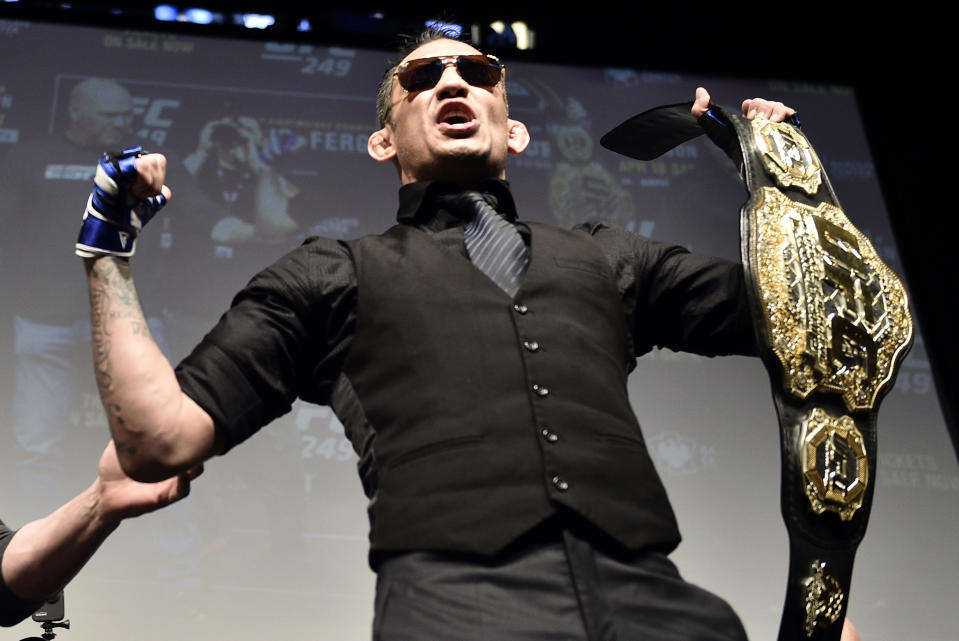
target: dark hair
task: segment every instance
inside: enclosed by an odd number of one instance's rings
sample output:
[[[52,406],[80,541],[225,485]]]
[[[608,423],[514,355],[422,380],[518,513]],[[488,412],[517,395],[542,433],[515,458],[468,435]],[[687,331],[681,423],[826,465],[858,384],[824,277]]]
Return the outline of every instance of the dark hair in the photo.
[[[398,57],[395,62],[391,62],[380,83],[377,95],[377,114],[380,126],[384,126],[388,123],[392,124],[391,117],[391,96],[393,75],[399,63],[408,55],[421,46],[433,41],[446,39],[451,40],[461,40],[454,31],[448,28],[441,28],[429,27],[416,35],[400,35],[401,43],[398,49]]]
[[[245,140],[239,131],[236,125],[224,123],[214,125],[212,129],[209,138],[212,143],[225,147],[234,147],[244,144]]]

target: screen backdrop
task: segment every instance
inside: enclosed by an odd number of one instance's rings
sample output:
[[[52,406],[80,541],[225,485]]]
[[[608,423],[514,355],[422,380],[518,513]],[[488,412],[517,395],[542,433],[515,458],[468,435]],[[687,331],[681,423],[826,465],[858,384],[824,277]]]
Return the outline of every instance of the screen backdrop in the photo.
[[[374,94],[389,55],[383,52],[308,45],[239,41],[0,20],[0,294],[0,517],[13,528],[47,514],[91,483],[108,433],[92,373],[83,268],[71,249],[99,152],[136,144],[168,154],[173,201],[143,234],[133,268],[152,331],[174,363],[187,354],[250,276],[312,234],[346,239],[387,229],[396,211],[397,172],[368,158],[365,141],[375,126]],[[226,457],[211,460],[188,501],[124,524],[66,591],[66,610],[73,628],[57,635],[65,641],[300,638],[348,641],[370,638],[374,578],[367,566],[365,499],[355,473],[356,457],[330,409],[301,403]],[[681,243],[696,251],[738,258],[738,212],[746,194],[732,166],[708,140],[693,141],[650,163],[628,160],[599,148],[598,138],[621,121],[651,106],[688,100],[701,84],[723,105],[762,95],[797,107],[848,214],[893,268],[902,273],[852,91],[843,86],[686,75],[633,68],[580,68],[506,62],[511,116],[528,124],[533,144],[507,167],[521,217],[567,226],[597,217],[657,239]],[[661,350],[642,358],[629,383],[632,403],[678,516],[684,542],[673,556],[686,578],[730,599],[754,640],[775,637],[785,589],[787,539],[779,514],[779,432],[761,362],[741,357],[711,359]],[[921,335],[880,412],[877,490],[870,527],[857,559],[849,614],[867,641],[942,641],[959,639],[955,600],[959,561],[955,548],[959,511],[959,470],[938,408]],[[39,624],[29,622],[0,633],[4,640],[39,634]]]

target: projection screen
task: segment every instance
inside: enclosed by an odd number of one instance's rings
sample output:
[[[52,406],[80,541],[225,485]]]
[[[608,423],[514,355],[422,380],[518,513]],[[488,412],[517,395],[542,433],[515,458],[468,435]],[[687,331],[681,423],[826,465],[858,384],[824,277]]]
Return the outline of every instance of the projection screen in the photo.
[[[173,363],[184,357],[229,305],[232,296],[252,275],[312,235],[348,239],[385,230],[394,220],[399,182],[394,168],[369,159],[365,142],[375,127],[375,92],[390,53],[313,45],[244,41],[6,20],[0,22],[0,248],[2,317],[0,321],[0,517],[13,528],[49,513],[94,480],[98,455],[109,437],[92,370],[84,270],[72,248],[97,158],[104,149],[139,144],[168,155],[173,201],[144,232],[132,267],[152,332]],[[367,566],[366,502],[355,472],[356,457],[331,409],[298,402],[290,412],[224,457],[211,460],[187,501],[123,524],[66,591],[66,611],[73,627],[57,636],[65,641],[302,638],[342,641],[370,639],[374,578]],[[738,212],[746,194],[733,166],[708,140],[697,139],[648,164],[618,156],[597,145],[601,134],[647,107],[689,100],[700,84],[722,105],[762,95],[797,107],[847,213],[894,269],[902,272],[853,91],[845,86],[680,74],[660,70],[560,66],[507,61],[510,115],[528,124],[533,143],[506,168],[521,218],[570,226],[587,219],[603,219],[647,236],[733,259],[738,257]],[[775,638],[784,595],[788,544],[779,512],[779,435],[765,372],[759,360],[742,357],[708,358],[662,350],[644,356],[630,379],[631,401],[676,511],[685,540],[673,557],[686,578],[730,600],[754,640]],[[878,478],[870,527],[856,561],[849,614],[867,641],[939,641],[959,639],[956,597],[959,472],[936,399],[923,339],[919,336],[880,412]],[[29,621],[1,634],[5,640],[40,634],[39,625]]]

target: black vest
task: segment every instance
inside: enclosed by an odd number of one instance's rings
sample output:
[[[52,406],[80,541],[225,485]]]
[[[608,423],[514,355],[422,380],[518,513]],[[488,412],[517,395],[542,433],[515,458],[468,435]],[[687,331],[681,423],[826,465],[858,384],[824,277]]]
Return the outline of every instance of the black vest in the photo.
[[[358,275],[358,318],[354,341],[344,369],[370,427],[355,446],[367,452],[372,551],[443,550],[493,555],[564,505],[631,549],[653,546],[672,549],[680,540],[673,513],[647,451],[627,397],[627,374],[631,358],[620,296],[607,260],[588,234],[531,223],[531,263],[520,291],[513,301],[462,255],[452,253],[418,228],[398,224],[383,234],[349,242]]]

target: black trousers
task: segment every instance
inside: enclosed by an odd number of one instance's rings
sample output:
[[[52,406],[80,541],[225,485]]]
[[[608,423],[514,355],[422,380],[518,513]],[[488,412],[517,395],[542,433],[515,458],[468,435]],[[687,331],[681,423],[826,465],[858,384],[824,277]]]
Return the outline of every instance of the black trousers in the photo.
[[[568,529],[562,529],[550,540],[538,540],[493,561],[446,554],[416,552],[393,556],[378,565],[373,641],[691,641],[746,640],[746,634],[740,621],[726,601],[682,579],[673,563],[661,552],[649,552],[624,558],[609,554]]]

